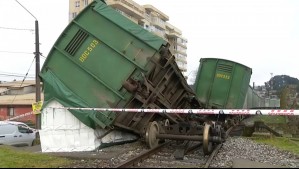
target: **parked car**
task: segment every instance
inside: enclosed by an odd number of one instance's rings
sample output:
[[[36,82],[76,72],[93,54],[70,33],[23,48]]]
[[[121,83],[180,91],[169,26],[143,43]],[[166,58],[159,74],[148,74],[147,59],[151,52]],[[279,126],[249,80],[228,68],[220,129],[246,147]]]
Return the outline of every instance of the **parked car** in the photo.
[[[11,121],[0,121],[0,145],[3,144],[3,145],[20,146],[31,146],[34,144],[34,140],[35,140],[38,133],[38,131],[32,128],[31,128],[26,124],[21,122]]]

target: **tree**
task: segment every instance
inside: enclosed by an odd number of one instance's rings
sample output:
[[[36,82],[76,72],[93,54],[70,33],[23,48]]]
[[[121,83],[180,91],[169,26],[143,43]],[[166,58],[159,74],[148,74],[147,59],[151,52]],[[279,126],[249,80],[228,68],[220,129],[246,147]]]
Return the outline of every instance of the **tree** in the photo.
[[[291,109],[298,109],[299,107],[299,105],[297,103],[297,98],[295,98],[291,107]]]

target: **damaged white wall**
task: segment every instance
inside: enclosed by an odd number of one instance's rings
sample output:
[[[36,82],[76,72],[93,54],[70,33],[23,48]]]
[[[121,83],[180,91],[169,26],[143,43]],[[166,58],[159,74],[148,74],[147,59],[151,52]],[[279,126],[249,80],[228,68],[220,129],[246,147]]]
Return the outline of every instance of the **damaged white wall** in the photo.
[[[110,144],[123,142],[138,139],[135,135],[114,130],[105,136],[101,139],[97,139],[105,134],[108,130],[100,129],[95,130],[87,126],[77,119],[72,113],[65,109],[54,109],[50,107],[64,107],[58,102],[54,100],[50,103],[43,109],[41,117],[41,125],[40,136],[41,146],[42,152],[62,152],[85,151],[92,151],[97,149],[101,144],[106,143],[110,143]]]

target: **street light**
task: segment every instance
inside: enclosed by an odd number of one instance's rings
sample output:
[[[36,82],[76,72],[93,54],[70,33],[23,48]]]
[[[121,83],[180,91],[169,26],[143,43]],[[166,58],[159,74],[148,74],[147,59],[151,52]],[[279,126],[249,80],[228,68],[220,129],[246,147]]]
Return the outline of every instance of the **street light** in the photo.
[[[41,99],[40,82],[39,74],[40,72],[40,60],[39,43],[39,34],[38,21],[36,17],[29,11],[20,3],[16,0],[15,0],[18,4],[22,6],[35,20],[35,51],[36,69],[36,102],[39,102]],[[36,129],[41,129],[41,116],[40,114],[36,114]]]

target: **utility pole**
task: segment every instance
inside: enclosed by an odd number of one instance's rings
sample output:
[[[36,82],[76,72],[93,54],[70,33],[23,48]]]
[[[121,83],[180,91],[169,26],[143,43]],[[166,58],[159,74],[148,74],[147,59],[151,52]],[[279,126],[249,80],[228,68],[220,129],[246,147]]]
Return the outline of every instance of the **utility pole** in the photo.
[[[40,72],[40,59],[39,42],[39,32],[38,21],[36,17],[29,11],[20,3],[16,0],[16,2],[24,8],[35,20],[35,53],[36,69],[36,79],[35,77],[36,85],[36,102],[39,102],[41,99],[40,82],[39,74]],[[41,114],[36,114],[36,129],[41,129]]]
[[[37,102],[41,101],[40,80],[39,74],[40,72],[40,59],[39,42],[39,33],[38,20],[35,20],[35,45],[36,49],[35,53],[36,67],[36,102]],[[36,129],[41,129],[41,114],[39,113],[40,114],[36,114]]]

